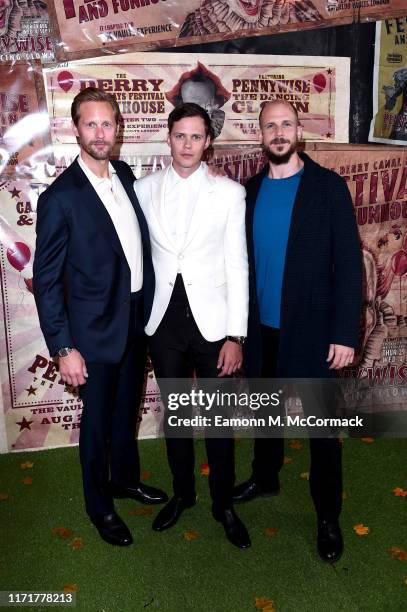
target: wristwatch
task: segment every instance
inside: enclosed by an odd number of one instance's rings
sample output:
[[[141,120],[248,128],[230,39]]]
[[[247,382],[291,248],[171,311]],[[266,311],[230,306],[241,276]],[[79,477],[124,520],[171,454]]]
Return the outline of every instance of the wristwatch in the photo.
[[[246,339],[246,337],[242,336],[226,336],[226,340],[231,341],[238,344],[238,345],[242,347]]]
[[[73,347],[62,347],[57,351],[56,356],[60,357],[64,357],[68,356],[71,352],[75,350]]]

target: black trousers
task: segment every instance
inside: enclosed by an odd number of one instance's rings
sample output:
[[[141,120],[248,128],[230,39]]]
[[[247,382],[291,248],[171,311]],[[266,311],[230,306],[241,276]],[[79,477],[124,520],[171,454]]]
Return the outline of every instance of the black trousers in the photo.
[[[342,505],[342,464],[341,445],[338,438],[309,438],[311,460],[309,481],[311,496],[319,519],[335,520],[339,517]],[[278,474],[283,465],[284,459],[284,438],[256,438],[254,443],[253,478],[262,486],[269,488],[274,488],[278,482]],[[272,378],[276,376],[276,372],[280,330],[266,326],[262,326],[262,341],[263,359],[262,378]],[[312,407],[303,404],[304,414],[312,413]]]
[[[167,393],[171,392],[165,379],[187,379],[195,369],[197,379],[216,379],[218,375],[217,362],[224,339],[214,342],[210,342],[204,339],[197,326],[190,310],[182,276],[178,273],[169,305],[160,325],[150,339],[150,353],[154,369],[164,402]],[[234,460],[234,438],[207,438],[205,439],[209,468],[209,484],[211,496],[215,506],[220,509],[230,506],[235,475]],[[164,425],[166,435],[167,457],[172,474],[174,495],[191,502],[195,499],[194,450],[192,437],[175,438],[169,436],[170,428]],[[218,379],[221,387],[223,379]]]
[[[81,421],[79,446],[86,511],[92,517],[96,518],[111,513],[114,508],[112,495],[109,490],[109,476],[113,484],[121,486],[134,486],[139,483],[140,475],[139,456],[135,434],[143,383],[146,358],[146,341],[143,329],[143,308],[142,291],[131,295],[131,301],[128,336],[126,348],[120,362],[111,364],[99,363],[87,363],[88,377],[86,384],[81,386],[80,393],[84,404]]]

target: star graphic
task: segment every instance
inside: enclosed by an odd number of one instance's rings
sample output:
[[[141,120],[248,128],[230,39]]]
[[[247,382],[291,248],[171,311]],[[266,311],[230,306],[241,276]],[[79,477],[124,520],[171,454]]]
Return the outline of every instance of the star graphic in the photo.
[[[16,197],[16,198],[20,197],[20,195],[21,191],[17,190],[15,186],[11,192],[9,189],[9,193],[11,193],[11,197],[13,198]]]
[[[35,397],[37,388],[34,388],[31,384],[30,387],[26,389],[24,389],[28,392],[28,396],[33,395],[34,395]]]
[[[332,136],[332,135],[329,131],[328,134],[327,132],[325,136],[328,138],[331,138]]]
[[[327,70],[327,74],[332,74],[333,72],[334,71],[330,68]]]
[[[27,421],[24,416],[21,422],[16,422],[17,425],[20,425],[20,432],[25,429],[31,430],[31,429],[30,425],[34,422],[32,421]]]

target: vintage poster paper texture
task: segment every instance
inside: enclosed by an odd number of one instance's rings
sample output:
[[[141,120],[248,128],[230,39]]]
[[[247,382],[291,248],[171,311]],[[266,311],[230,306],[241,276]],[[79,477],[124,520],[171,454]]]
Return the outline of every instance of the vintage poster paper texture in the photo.
[[[52,0],[50,7],[55,30],[63,43],[57,50],[59,59],[74,59],[127,50],[146,50],[257,35],[312,28],[317,28],[346,23],[361,19],[377,19],[402,14],[405,9],[405,0],[207,0],[96,0]]]
[[[7,62],[23,60],[39,60],[43,63],[48,63],[54,61],[54,41],[51,33],[46,0],[2,0],[0,7],[0,62]]]
[[[0,176],[19,177],[25,176],[40,180],[44,179],[53,172],[52,150],[49,132],[50,128],[48,114],[46,107],[40,62],[23,61],[5,64],[0,64]]]
[[[379,388],[383,387],[382,405],[386,404],[395,410],[405,407],[407,394],[407,178],[407,156],[404,148],[391,147],[355,147],[338,150],[324,150],[318,147],[314,153],[310,153],[315,160],[341,174],[347,182],[352,195],[361,243],[364,267],[364,307],[360,333],[360,347],[356,366],[351,374],[359,379],[364,378]]]
[[[1,327],[0,375],[2,404],[0,408],[4,422],[8,450],[17,450],[68,445],[78,442],[80,418],[82,406],[76,390],[66,385],[61,381],[56,365],[49,355],[39,325],[38,317],[32,291],[32,268],[35,246],[35,231],[36,209],[38,197],[51,181],[39,183],[25,179],[13,180],[3,177],[0,181],[0,198],[1,206],[0,219]],[[139,437],[156,437],[161,418],[161,406],[159,392],[150,366],[146,368],[146,390],[142,402],[140,413],[142,420]]]
[[[93,86],[116,95],[124,121],[122,137],[123,144],[165,142],[167,133],[167,118],[173,107],[182,102],[196,102],[207,109],[211,117],[217,144],[236,143],[257,143],[258,116],[264,101],[278,99],[290,101],[297,109],[304,128],[305,140],[337,142],[348,142],[349,84],[349,58],[276,56],[209,54],[182,54],[138,53],[73,62],[54,69],[44,69],[44,75],[52,138],[54,145],[74,143],[69,109],[73,98],[84,87]]]
[[[406,2],[406,16],[383,21],[376,24],[375,60],[374,73],[373,97],[374,105],[374,115],[372,120],[369,138],[370,141],[392,144],[407,144],[407,4]]]
[[[216,145],[209,154],[208,163],[223,170],[226,176],[243,184],[252,176],[261,170],[266,162],[260,147],[255,145],[251,146],[244,145],[228,146],[220,146]],[[129,164],[136,178],[140,178],[152,172],[165,168],[171,161],[169,147],[165,144],[160,145],[149,144],[145,145],[134,145],[120,148],[120,159]],[[56,164],[56,173],[59,174],[71,164],[79,153],[79,148],[75,145],[57,146]]]

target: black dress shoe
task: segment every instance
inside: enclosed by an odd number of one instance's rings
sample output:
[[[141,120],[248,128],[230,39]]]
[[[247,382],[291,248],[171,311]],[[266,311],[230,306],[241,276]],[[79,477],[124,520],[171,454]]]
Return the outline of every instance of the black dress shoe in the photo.
[[[154,520],[152,526],[153,530],[158,531],[163,531],[175,525],[184,510],[194,506],[196,502],[195,500],[186,500],[183,498],[173,496],[170,500],[160,511]]]
[[[119,546],[127,546],[132,544],[133,540],[130,532],[126,525],[116,513],[114,512],[99,518],[91,518],[91,520],[99,532],[102,539],[111,544]]]
[[[338,521],[319,520],[318,523],[317,547],[319,555],[323,561],[334,563],[339,560],[343,552],[344,545],[341,530]]]
[[[168,497],[166,493],[159,489],[140,482],[136,487],[123,487],[115,485],[111,483],[110,487],[113,498],[130,498],[147,505],[151,505],[163,503],[168,501]]]
[[[221,522],[224,528],[226,536],[231,543],[237,547],[243,549],[247,548],[251,546],[251,541],[246,528],[235,512],[233,508],[227,508],[222,510],[217,510],[213,509],[212,513],[215,520]]]
[[[272,487],[261,487],[251,476],[251,478],[236,486],[233,491],[232,500],[233,503],[237,503],[249,501],[259,496],[271,496],[276,495],[280,492],[280,487],[278,477]]]

